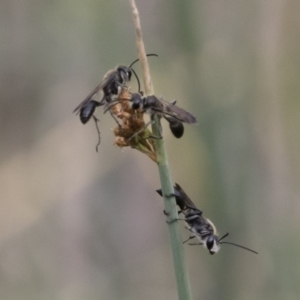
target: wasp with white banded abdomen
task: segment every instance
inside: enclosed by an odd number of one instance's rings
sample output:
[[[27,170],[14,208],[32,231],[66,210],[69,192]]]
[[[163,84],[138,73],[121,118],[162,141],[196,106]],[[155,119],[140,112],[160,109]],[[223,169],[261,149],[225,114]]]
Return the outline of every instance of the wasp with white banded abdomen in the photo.
[[[171,197],[175,196],[176,202],[180,209],[179,213],[183,213],[184,218],[178,220],[183,220],[186,222],[188,230],[193,233],[184,243],[192,239],[197,238],[199,241],[199,243],[189,245],[202,245],[207,248],[210,254],[212,255],[218,252],[220,249],[221,244],[229,244],[246,250],[254,253],[259,254],[253,250],[243,246],[230,242],[223,241],[229,234],[228,232],[219,239],[218,234],[214,225],[211,221],[203,216],[203,212],[197,208],[193,202],[184,191],[179,184],[176,183],[174,187],[174,194],[167,196]],[[156,192],[162,196],[162,190],[160,189]],[[176,220],[172,220],[172,222]]]

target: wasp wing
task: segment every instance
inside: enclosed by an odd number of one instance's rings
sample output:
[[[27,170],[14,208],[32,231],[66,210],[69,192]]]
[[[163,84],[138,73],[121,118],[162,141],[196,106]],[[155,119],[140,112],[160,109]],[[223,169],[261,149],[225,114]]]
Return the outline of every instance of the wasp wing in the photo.
[[[182,204],[180,205],[179,205],[182,209],[186,209],[186,207],[187,205],[192,207],[194,208],[196,207],[192,201],[182,188],[178,183],[175,183],[174,190],[175,190],[175,194]],[[185,208],[182,208],[183,207]]]
[[[192,210],[197,212],[197,214],[202,214],[202,211],[197,208],[193,202],[189,197],[178,183],[175,183],[175,184],[174,188],[176,197],[177,205],[183,210],[192,209]],[[179,202],[181,203],[178,203]]]
[[[191,210],[196,211],[196,214],[202,214],[202,211],[198,210],[192,201],[184,191],[178,183],[175,183],[174,190],[174,195],[176,199],[176,204],[180,207],[181,211],[184,211],[188,209],[193,209]],[[162,189],[155,190],[159,195],[163,197]]]
[[[172,103],[170,103],[166,101],[161,98],[157,98],[157,99],[162,105],[161,107],[155,106],[157,107],[151,107],[152,110],[158,113],[164,114],[168,115],[181,122],[189,124],[193,124],[197,123],[195,116],[183,109],[179,107]]]
[[[94,96],[106,86],[113,80],[115,79],[115,71],[113,70],[111,71],[110,71],[104,76],[104,80],[97,85],[92,91],[92,92],[88,94],[84,100],[74,109],[73,113],[78,112],[81,108],[85,106],[91,101]],[[101,103],[101,102],[103,99],[99,102]]]

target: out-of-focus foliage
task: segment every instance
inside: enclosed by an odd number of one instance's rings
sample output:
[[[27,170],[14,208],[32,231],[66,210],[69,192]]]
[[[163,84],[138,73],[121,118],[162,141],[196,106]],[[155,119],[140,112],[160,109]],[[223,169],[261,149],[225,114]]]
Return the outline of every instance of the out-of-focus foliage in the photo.
[[[156,164],[137,151],[127,149],[123,152],[113,145],[113,120],[99,111],[102,144],[96,154],[97,133],[92,121],[83,126],[71,110],[98,84],[105,72],[119,64],[128,64],[137,57],[133,24],[128,3],[124,0],[56,1],[2,0],[0,14],[1,157],[0,172],[1,209],[0,218],[0,298],[10,300],[23,299],[123,299],[176,299],[176,290],[162,201],[155,191],[160,186]],[[214,257],[200,247],[185,247],[194,299],[300,299],[300,238],[300,192],[298,183],[300,174],[300,104],[300,25],[298,0],[230,1],[166,1],[137,1],[141,16],[147,53],[158,53],[160,58],[149,58],[156,94],[168,100],[177,99],[179,105],[197,115],[199,126],[185,126],[185,136],[179,140],[174,139],[165,123],[166,140],[173,179],[180,183],[194,201],[216,225],[220,233],[230,232],[229,240],[258,250],[258,256],[227,245]],[[189,234],[183,228],[183,238]],[[137,88],[133,79],[132,90]]]

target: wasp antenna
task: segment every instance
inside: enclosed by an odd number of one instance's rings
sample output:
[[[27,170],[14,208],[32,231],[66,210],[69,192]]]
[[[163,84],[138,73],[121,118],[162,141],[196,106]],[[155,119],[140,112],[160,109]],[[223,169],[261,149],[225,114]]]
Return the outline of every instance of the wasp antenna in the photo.
[[[227,233],[221,237],[218,241],[219,242],[229,235],[229,233]]]
[[[139,61],[139,59],[136,59],[136,60],[132,62],[129,66],[130,69],[135,63]],[[156,54],[148,54],[145,56],[150,57],[148,56],[153,56],[158,57],[158,55]]]
[[[135,76],[137,80],[138,86],[138,90],[140,93],[140,82],[138,77],[136,73],[132,67],[131,69]]]
[[[241,248],[245,250],[247,250],[253,253],[257,254],[259,253],[255,251],[246,247],[233,243],[229,242],[222,242],[219,244],[228,244],[233,245],[237,247]]]
[[[108,103],[104,106],[104,110],[103,112],[104,114],[108,111],[114,106],[120,103],[121,99],[123,101],[130,101],[130,99],[122,98],[118,98],[115,100],[113,100]]]
[[[139,59],[136,59],[136,60],[132,62],[129,66],[129,67],[133,72],[137,80],[138,84],[138,91],[141,92],[140,87],[140,82],[138,77],[136,73],[132,67],[135,63],[139,61]],[[149,57],[150,56],[154,56],[158,57],[158,55],[156,54],[148,54],[145,56]]]
[[[116,99],[118,100],[114,100],[108,103],[107,107],[105,107],[103,112],[104,114],[108,111],[114,106],[120,103],[119,102],[120,99]],[[125,98],[124,100],[126,100]]]

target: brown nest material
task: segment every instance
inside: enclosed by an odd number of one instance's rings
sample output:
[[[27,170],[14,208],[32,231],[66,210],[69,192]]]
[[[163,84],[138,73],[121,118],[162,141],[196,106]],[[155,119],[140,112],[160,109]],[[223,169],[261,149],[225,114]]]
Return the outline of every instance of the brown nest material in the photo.
[[[155,143],[151,137],[152,133],[147,127],[145,130],[141,130],[145,127],[144,114],[141,110],[133,110],[131,107],[131,103],[130,101],[132,97],[127,87],[124,87],[118,98],[118,103],[114,105],[110,108],[111,112],[119,119],[121,120],[120,127],[118,126],[113,129],[114,133],[116,137],[114,144],[121,148],[126,147],[130,147],[136,149],[150,157],[153,161],[157,162],[156,153]],[[131,138],[134,134],[140,130],[142,131],[132,138]]]

